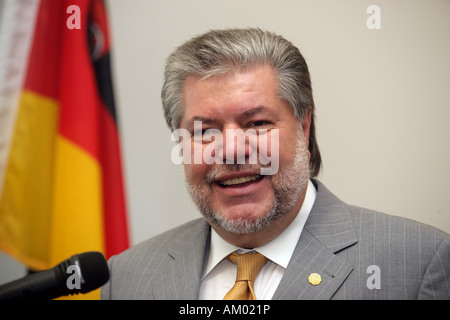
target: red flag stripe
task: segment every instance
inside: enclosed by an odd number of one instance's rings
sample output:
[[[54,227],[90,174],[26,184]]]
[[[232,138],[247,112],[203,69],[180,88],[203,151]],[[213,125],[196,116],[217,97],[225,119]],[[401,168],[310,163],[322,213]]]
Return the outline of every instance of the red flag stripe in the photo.
[[[88,152],[99,161],[99,135],[100,131],[99,124],[99,114],[101,107],[101,102],[97,88],[97,84],[90,56],[90,52],[87,39],[87,28],[89,9],[89,0],[76,1],[80,9],[81,23],[81,29],[69,29],[65,26],[63,33],[61,72],[59,95],[59,99],[61,104],[59,132],[65,137],[75,143]]]
[[[105,241],[106,255],[109,257],[119,253],[129,247],[129,242],[126,213],[123,176],[119,145],[119,138],[115,122],[110,113],[104,107],[101,113],[102,133],[102,140],[101,159],[103,186],[103,198],[105,233]]]
[[[46,21],[46,23],[34,28],[35,32],[29,57],[28,68],[24,88],[49,97],[57,99],[58,95],[58,91],[57,84],[59,80],[59,74],[61,47],[61,37],[64,26],[64,15],[60,13],[63,12],[63,1],[47,1],[43,0],[38,11],[38,15],[36,19],[36,26],[39,21]]]

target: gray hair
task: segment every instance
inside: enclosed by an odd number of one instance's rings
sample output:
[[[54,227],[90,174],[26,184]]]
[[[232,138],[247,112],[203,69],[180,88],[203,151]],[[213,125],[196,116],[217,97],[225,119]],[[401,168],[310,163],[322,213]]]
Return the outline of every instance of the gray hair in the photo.
[[[161,96],[165,119],[169,127],[173,130],[178,129],[183,113],[182,94],[184,83],[188,75],[195,75],[205,78],[226,73],[234,69],[243,69],[258,65],[270,65],[275,71],[278,78],[278,90],[280,98],[286,100],[290,105],[296,118],[302,121],[307,111],[311,108],[312,114],[309,143],[311,177],[317,176],[321,166],[321,158],[315,135],[314,114],[314,104],[310,77],[307,65],[298,48],[279,35],[256,28],[236,29],[214,30],[193,38],[177,48],[167,59]]]

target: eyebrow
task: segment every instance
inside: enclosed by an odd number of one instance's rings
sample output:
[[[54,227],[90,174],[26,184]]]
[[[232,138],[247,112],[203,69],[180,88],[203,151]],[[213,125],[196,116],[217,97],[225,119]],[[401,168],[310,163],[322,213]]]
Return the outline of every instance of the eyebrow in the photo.
[[[245,111],[240,114],[241,119],[242,118],[245,118],[250,117],[262,112],[263,110],[264,112],[266,108],[263,106],[259,106]]]
[[[244,111],[239,114],[237,118],[246,118],[251,117],[266,110],[266,107],[262,106],[258,106]],[[203,123],[208,124],[217,122],[217,119],[213,118],[209,118],[201,116],[193,116],[188,123],[192,126],[195,121],[200,121]]]
[[[201,116],[193,116],[191,119],[186,122],[186,127],[188,130],[192,130],[194,126],[194,122],[199,121],[203,124],[208,124],[215,123],[216,121],[216,119],[212,118],[208,118]]]
[[[200,116],[193,116],[190,121],[190,123],[194,124],[194,121],[200,121],[206,123],[211,123],[217,121],[213,118],[208,118]]]

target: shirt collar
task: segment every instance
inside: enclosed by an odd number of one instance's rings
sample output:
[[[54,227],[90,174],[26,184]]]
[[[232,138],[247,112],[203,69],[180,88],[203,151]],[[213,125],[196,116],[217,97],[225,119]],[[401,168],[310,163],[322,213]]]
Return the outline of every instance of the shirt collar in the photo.
[[[231,253],[238,250],[243,252],[252,251],[256,251],[264,255],[270,260],[284,268],[286,268],[292,255],[304,226],[315,200],[317,192],[312,182],[309,181],[304,201],[300,210],[293,222],[279,236],[268,243],[260,247],[251,250],[238,247],[227,242],[218,235],[212,227],[211,229],[210,242],[208,256],[204,264],[202,279],[218,264],[227,256]]]

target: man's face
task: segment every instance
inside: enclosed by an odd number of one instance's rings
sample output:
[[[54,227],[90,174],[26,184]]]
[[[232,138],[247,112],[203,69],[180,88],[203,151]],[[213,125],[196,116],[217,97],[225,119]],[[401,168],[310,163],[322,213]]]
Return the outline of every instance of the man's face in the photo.
[[[194,137],[194,121],[202,121],[202,130],[217,129],[224,134],[220,146],[224,149],[214,155],[223,157],[223,164],[207,164],[203,161],[199,164],[184,164],[185,177],[188,190],[199,209],[213,227],[219,227],[236,234],[248,234],[265,228],[281,217],[300,208],[309,178],[309,158],[308,147],[310,112],[305,118],[303,125],[296,119],[288,103],[278,97],[276,75],[270,66],[262,66],[243,71],[235,71],[205,79],[191,75],[185,80],[183,95],[184,113],[179,127],[190,131],[192,137],[190,142],[192,153],[196,150],[205,150],[209,143],[196,141]],[[244,148],[239,150],[236,145],[225,139],[227,130],[247,130],[252,129],[258,132],[265,132],[267,143],[278,143],[274,148],[260,142],[252,145],[248,140]],[[257,152],[269,152],[271,159],[278,159],[278,171],[273,175],[260,175],[262,163],[249,164],[248,157],[255,148]],[[228,158],[233,153],[234,164],[226,164],[225,154]],[[237,158],[247,157],[246,164],[237,164]],[[270,138],[278,133],[278,142]]]

